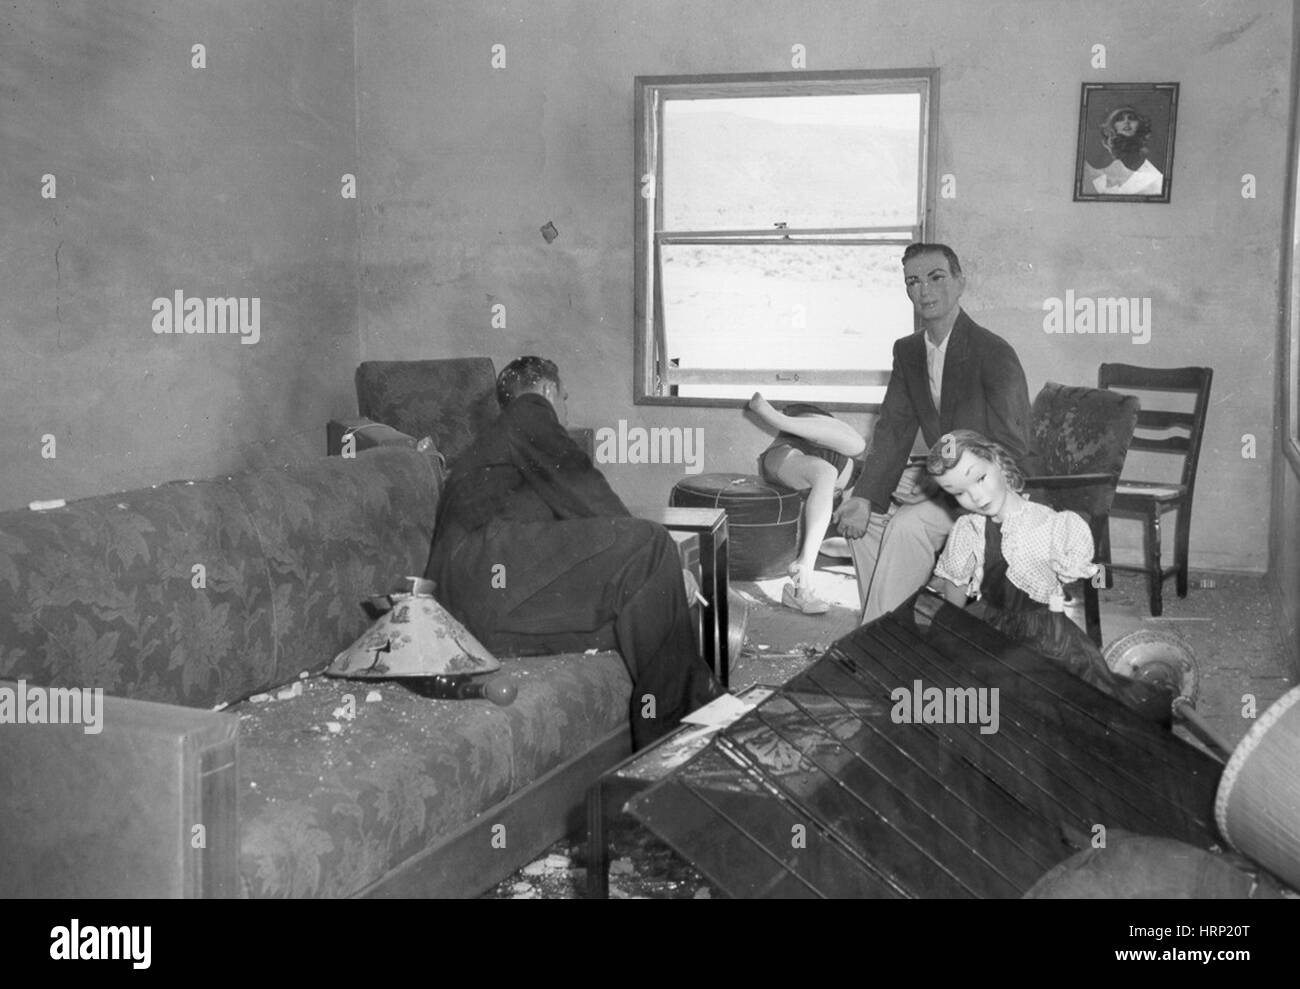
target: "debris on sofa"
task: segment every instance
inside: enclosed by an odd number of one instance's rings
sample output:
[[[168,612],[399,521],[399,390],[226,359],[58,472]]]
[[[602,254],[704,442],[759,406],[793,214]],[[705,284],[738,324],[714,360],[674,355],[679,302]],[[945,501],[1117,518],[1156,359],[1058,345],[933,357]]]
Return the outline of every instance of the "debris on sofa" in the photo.
[[[371,703],[380,702],[382,699],[382,694],[377,690],[370,690],[365,697],[365,703]]]
[[[289,700],[301,696],[303,691],[303,685],[301,680],[295,682],[292,686],[279,690],[275,696],[277,700]]]
[[[343,729],[342,723],[335,721],[328,721],[325,726],[331,734],[339,734]]]

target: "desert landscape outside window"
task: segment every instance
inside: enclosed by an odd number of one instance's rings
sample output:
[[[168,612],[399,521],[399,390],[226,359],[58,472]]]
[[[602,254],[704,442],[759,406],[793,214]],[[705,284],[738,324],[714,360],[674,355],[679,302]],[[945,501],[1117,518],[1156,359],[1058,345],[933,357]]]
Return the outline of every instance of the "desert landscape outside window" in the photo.
[[[811,401],[843,409],[872,408],[881,401],[890,370],[892,343],[913,329],[912,309],[900,287],[902,248],[925,237],[933,185],[929,171],[937,79],[932,70],[637,79],[637,402],[698,405],[730,404],[759,390],[773,399]]]

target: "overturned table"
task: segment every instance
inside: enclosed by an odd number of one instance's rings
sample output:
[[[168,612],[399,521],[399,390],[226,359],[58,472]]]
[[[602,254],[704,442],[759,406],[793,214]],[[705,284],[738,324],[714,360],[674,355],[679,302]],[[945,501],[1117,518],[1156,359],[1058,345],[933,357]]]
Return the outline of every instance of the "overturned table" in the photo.
[[[927,897],[1017,897],[1079,848],[1099,846],[1110,832],[1153,835],[1208,848],[1216,842],[1212,806],[1221,764],[977,619],[924,593],[916,600],[837,641],[817,663],[715,737],[699,754],[629,802],[627,809],[730,896]]]

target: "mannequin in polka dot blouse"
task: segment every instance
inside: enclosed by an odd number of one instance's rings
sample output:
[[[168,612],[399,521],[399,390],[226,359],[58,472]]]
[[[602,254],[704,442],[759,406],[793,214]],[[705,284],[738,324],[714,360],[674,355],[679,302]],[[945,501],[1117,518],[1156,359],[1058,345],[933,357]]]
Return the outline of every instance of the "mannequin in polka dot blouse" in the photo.
[[[1067,667],[1071,672],[1150,719],[1169,724],[1174,691],[1167,683],[1131,679],[1111,672],[1094,642],[1064,614],[1063,582],[1091,577],[1098,571],[1090,529],[1079,514],[1055,511],[1022,496],[1023,475],[1006,449],[970,430],[956,430],[944,435],[929,452],[926,469],[967,514],[958,518],[935,568],[936,585],[948,599],[1004,633]]]

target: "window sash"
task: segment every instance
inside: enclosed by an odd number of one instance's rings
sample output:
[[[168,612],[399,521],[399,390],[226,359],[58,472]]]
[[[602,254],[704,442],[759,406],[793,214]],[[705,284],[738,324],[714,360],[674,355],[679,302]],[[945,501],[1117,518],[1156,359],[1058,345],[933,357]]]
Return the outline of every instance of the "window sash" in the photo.
[[[827,243],[839,245],[903,246],[923,238],[931,220],[937,134],[931,123],[937,110],[937,69],[910,69],[636,78],[636,171],[639,195],[635,218],[636,233],[634,318],[636,338],[634,396],[635,404],[667,404],[701,406],[734,406],[735,399],[671,396],[670,387],[707,370],[694,367],[688,371],[669,367],[661,286],[661,247],[704,243],[711,246]],[[661,110],[668,99],[690,99],[835,95],[867,95],[919,93],[920,130],[916,218],[916,226],[787,228],[723,230],[667,230],[663,229],[662,160]],[[772,375],[795,373],[800,383],[845,383],[874,386],[882,373],[887,382],[887,369],[808,369],[795,372],[785,369]],[[879,403],[818,402],[832,410],[876,410]],[[735,374],[762,383],[752,370],[735,370]],[[730,376],[733,369],[715,369]]]

